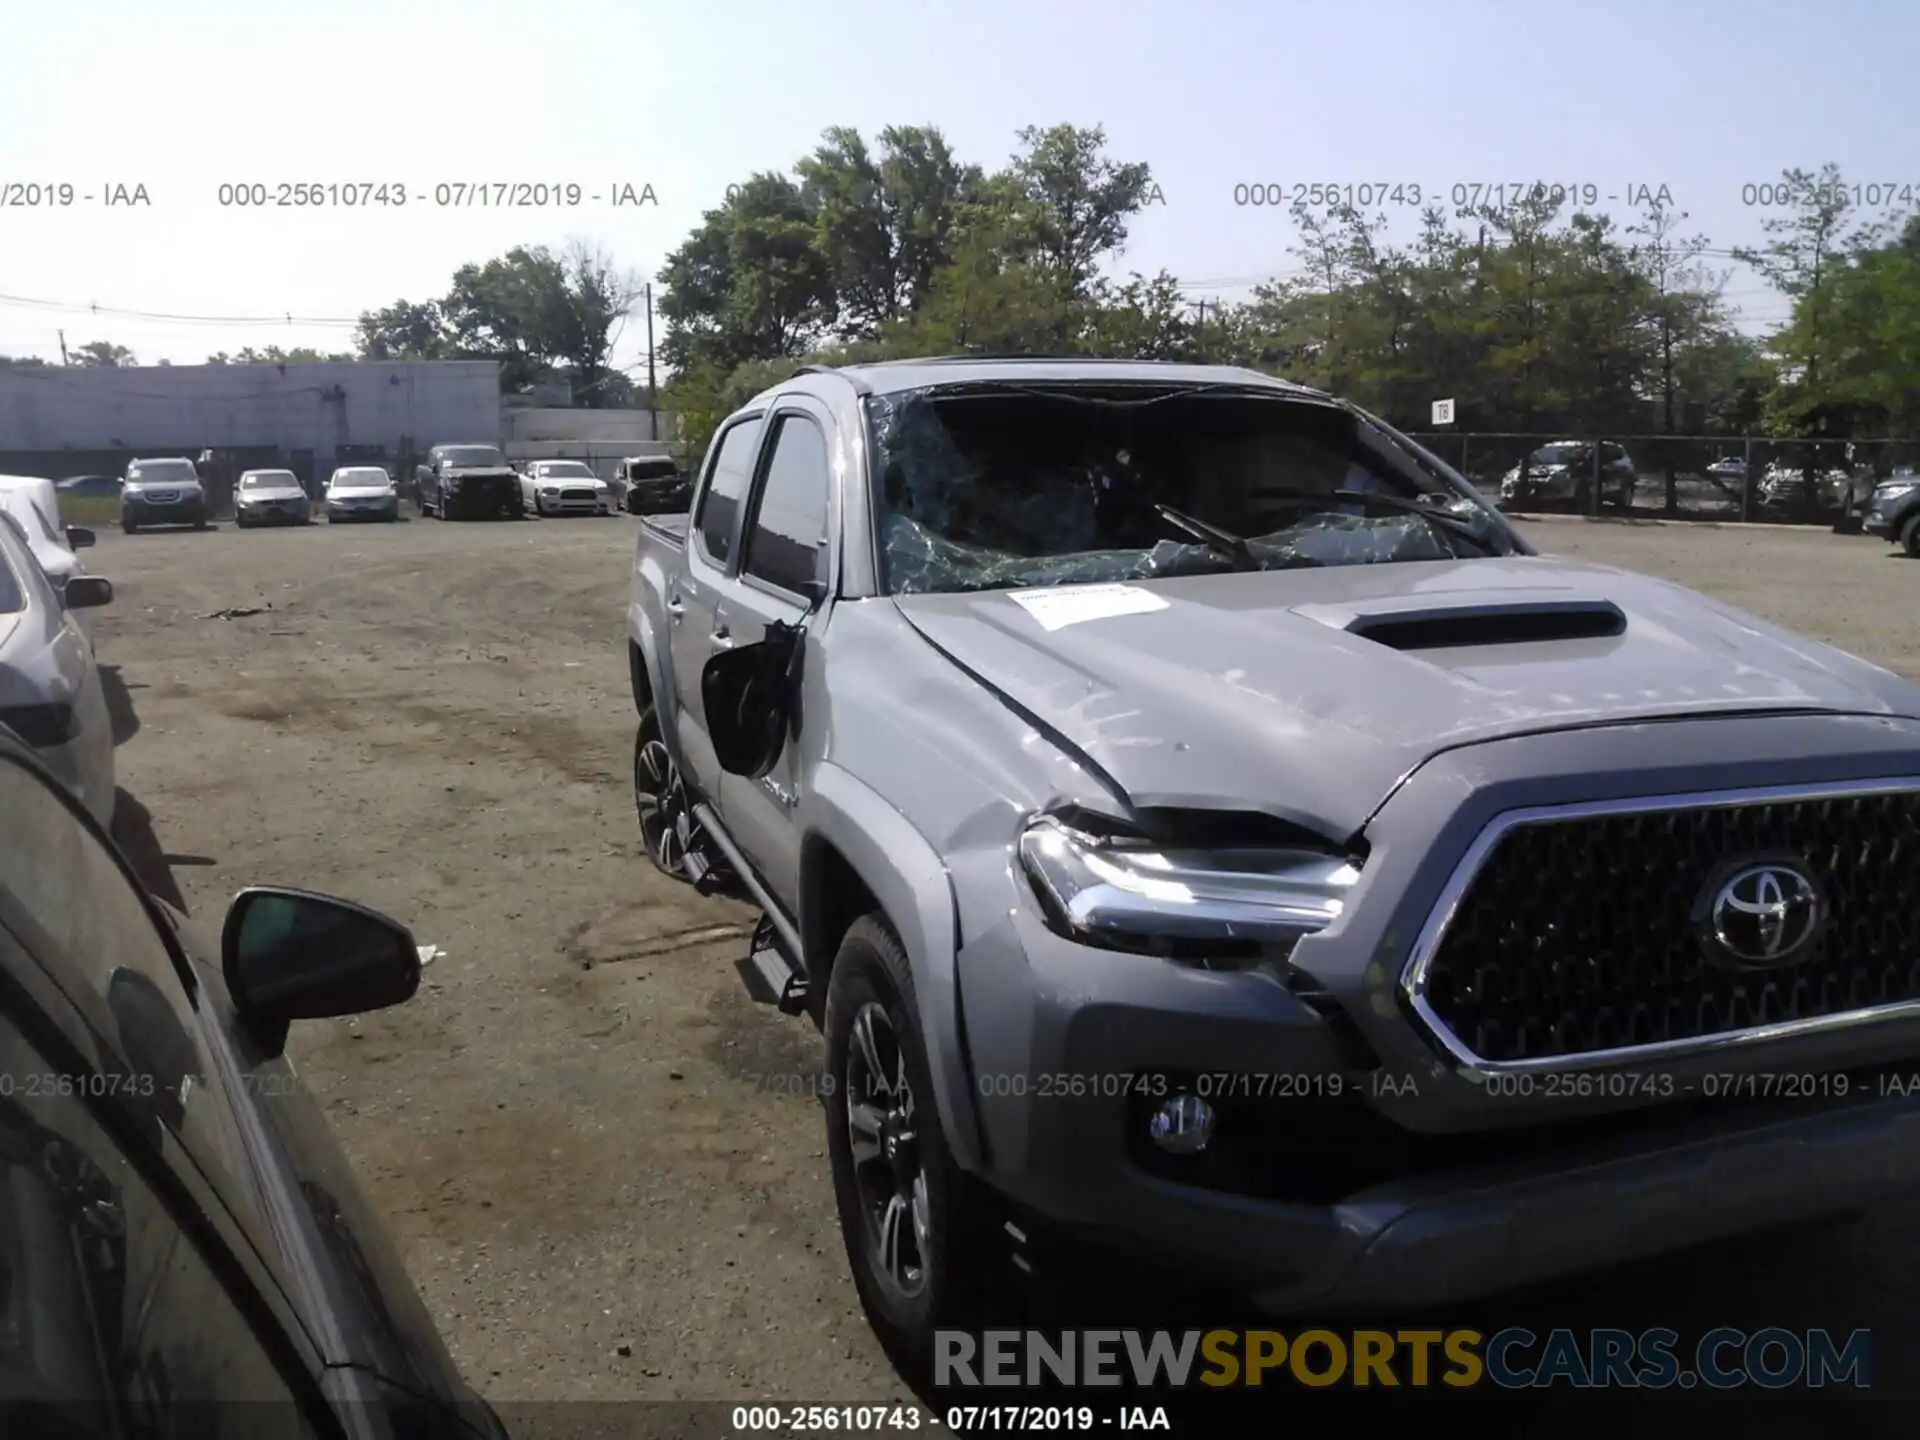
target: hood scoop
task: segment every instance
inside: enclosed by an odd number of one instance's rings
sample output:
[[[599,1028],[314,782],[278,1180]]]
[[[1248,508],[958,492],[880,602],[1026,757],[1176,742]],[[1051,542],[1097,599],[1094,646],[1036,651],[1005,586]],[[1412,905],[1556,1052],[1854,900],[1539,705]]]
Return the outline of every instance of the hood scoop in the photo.
[[[1562,598],[1436,601],[1430,598],[1414,597],[1364,607],[1304,606],[1295,608],[1295,614],[1391,649],[1405,652],[1494,645],[1533,644],[1616,637],[1626,632],[1627,616],[1616,604],[1601,598]]]

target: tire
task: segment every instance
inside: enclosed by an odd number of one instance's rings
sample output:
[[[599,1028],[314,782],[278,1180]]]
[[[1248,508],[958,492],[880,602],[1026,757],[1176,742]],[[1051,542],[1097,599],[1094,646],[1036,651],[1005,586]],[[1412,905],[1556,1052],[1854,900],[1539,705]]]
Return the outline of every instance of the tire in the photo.
[[[829,1084],[825,1098],[830,1162],[845,1248],[862,1305],[882,1344],[910,1376],[929,1371],[936,1330],[976,1328],[996,1275],[991,1245],[993,1205],[985,1190],[958,1168],[940,1125],[907,955],[884,916],[873,912],[851,925],[833,963],[823,1017]],[[882,1259],[890,1237],[892,1261]]]
[[[667,877],[690,884],[692,877],[685,859],[692,838],[691,804],[684,784],[664,742],[657,712],[651,705],[641,712],[636,732],[633,760],[634,799],[643,848],[654,867]]]
[[[136,533],[138,529],[138,523],[122,519],[120,527],[124,535],[132,535]]]
[[[1899,534],[1900,543],[1906,555],[1912,558],[1920,558],[1920,512],[1917,512],[1903,522]]]

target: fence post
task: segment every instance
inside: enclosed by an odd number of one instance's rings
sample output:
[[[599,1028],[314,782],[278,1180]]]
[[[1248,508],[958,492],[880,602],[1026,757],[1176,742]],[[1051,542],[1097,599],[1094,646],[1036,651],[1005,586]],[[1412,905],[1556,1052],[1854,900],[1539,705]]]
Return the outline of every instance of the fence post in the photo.
[[[1462,476],[1472,483],[1472,476],[1467,464],[1470,450],[1470,436],[1462,432],[1459,471]]]
[[[1743,464],[1743,479],[1741,503],[1741,523],[1751,523],[1751,507],[1754,479],[1752,468],[1753,454],[1753,442],[1751,435],[1744,437]]]
[[[1602,468],[1601,464],[1602,440],[1596,435],[1592,441],[1592,455],[1589,503],[1589,513],[1592,518],[1598,518],[1601,506]]]

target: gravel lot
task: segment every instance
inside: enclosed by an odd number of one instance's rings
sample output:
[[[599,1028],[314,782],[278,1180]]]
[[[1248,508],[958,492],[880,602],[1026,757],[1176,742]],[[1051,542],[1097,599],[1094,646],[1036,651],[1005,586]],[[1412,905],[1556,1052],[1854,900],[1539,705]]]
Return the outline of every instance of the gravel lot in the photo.
[[[734,971],[751,915],[660,880],[638,854],[628,785],[633,716],[625,676],[623,614],[636,521],[625,517],[502,525],[422,523],[277,531],[102,533],[88,564],[119,587],[95,630],[121,723],[121,836],[158,889],[210,926],[240,884],[273,881],[339,893],[390,911],[442,950],[417,1001],[386,1014],[296,1027],[294,1054],[387,1218],[463,1369],[504,1412],[540,1428],[559,1411],[519,1408],[531,1402],[697,1399],[879,1404],[910,1399],[859,1314],[835,1227],[818,1107],[804,1095],[819,1043],[812,1028],[749,1002]],[[1499,1325],[1875,1328],[1876,1391],[1843,1406],[1853,1431],[1876,1432],[1920,1329],[1913,1296],[1920,1249],[1903,1205],[1831,1236],[1759,1243],[1597,1280],[1500,1310]],[[1877,541],[1794,530],[1525,521],[1540,547],[1671,576],[1920,679],[1913,596],[1920,572]],[[1502,1410],[1499,1432],[1573,1434],[1625,1421],[1659,1434],[1694,1408],[1677,1394],[1628,1396],[1632,1414],[1563,1389]],[[1744,1396],[1743,1434],[1825,1431],[1839,1395]],[[1287,1411],[1324,1396],[1276,1395]],[[1458,1411],[1468,1396],[1428,1396]]]

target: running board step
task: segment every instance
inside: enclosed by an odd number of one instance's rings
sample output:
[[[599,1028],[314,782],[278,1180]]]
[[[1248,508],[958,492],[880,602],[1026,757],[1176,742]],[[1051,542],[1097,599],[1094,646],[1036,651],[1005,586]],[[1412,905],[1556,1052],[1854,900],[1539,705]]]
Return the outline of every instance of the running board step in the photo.
[[[756,927],[749,952],[736,966],[752,998],[760,1003],[772,1004],[784,1014],[797,1015],[806,1011],[810,989],[805,976],[794,968],[780,948],[777,931],[763,914]]]
[[[719,895],[736,898],[741,892],[738,880],[728,866],[711,862],[699,849],[690,847],[684,863],[695,890],[703,896]]]

